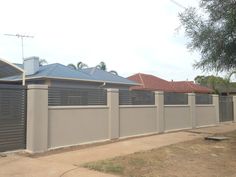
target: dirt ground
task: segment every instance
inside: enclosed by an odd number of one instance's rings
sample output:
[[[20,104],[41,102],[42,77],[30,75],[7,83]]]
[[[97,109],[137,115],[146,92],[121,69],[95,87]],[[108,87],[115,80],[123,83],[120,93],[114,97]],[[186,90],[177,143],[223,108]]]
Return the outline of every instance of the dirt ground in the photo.
[[[118,175],[126,177],[236,177],[236,131],[228,133],[222,135],[226,136],[231,138],[229,140],[219,141],[214,141],[204,140],[203,138],[181,143],[176,144],[156,149],[136,153],[111,159],[88,163],[82,166],[87,168],[95,170]]]

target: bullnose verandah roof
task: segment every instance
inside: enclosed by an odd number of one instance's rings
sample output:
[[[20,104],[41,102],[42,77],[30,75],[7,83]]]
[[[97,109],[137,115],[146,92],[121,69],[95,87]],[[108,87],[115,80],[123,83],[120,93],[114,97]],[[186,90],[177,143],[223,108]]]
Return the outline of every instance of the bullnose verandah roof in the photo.
[[[25,85],[25,71],[21,68],[16,65],[11,63],[6,60],[0,58],[0,79],[3,78],[14,76],[21,75],[22,77],[22,85]]]

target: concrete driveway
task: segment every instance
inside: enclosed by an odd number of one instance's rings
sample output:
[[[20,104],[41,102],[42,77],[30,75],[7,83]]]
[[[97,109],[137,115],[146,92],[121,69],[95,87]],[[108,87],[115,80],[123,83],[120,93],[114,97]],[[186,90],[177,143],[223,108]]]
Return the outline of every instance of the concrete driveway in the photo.
[[[227,124],[221,124],[220,126],[197,129],[157,135],[126,140],[108,144],[96,146],[91,147],[83,149],[70,151],[62,151],[56,154],[49,154],[45,156],[30,157],[17,153],[13,154],[7,154],[7,157],[0,157],[0,177],[48,177],[46,176],[55,177],[99,177],[111,177],[114,175],[105,174],[93,171],[88,170],[80,167],[83,163],[105,159],[128,154],[140,151],[143,151],[168,145],[203,137],[207,134],[216,133],[221,133],[236,130],[236,123],[229,123]]]

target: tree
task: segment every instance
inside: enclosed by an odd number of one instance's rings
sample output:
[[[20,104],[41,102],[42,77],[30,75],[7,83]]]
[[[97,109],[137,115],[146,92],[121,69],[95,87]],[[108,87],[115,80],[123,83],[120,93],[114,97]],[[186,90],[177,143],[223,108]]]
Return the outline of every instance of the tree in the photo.
[[[227,95],[229,95],[230,88],[231,88],[235,87],[233,83],[230,82],[230,78],[232,75],[231,73],[225,77],[213,76],[214,75],[208,76],[199,76],[195,77],[194,82],[200,85],[206,86],[214,90],[214,92],[218,94],[222,92],[226,92]]]
[[[71,63],[72,64],[68,64],[67,66],[75,70],[77,69],[75,65]]]
[[[195,83],[198,84],[203,85],[207,85],[207,81],[206,76],[200,75],[202,76],[196,76],[194,79]]]
[[[44,59],[39,59],[39,66],[43,66],[44,65],[49,63]]]
[[[88,66],[88,65],[82,62],[78,62],[77,65],[77,66],[73,64],[72,63],[67,65],[68,66],[73,69],[77,70],[85,68],[89,67]]]
[[[225,86],[227,93],[227,95],[229,95],[229,91],[231,87],[234,87],[235,89],[235,84],[233,83],[231,83],[231,78],[235,73],[236,75],[236,71],[232,71],[228,73],[228,74],[224,79],[223,83]]]
[[[118,74],[116,71],[112,70],[108,72],[115,75],[119,75]]]
[[[107,69],[105,62],[102,61],[95,67],[101,70],[106,71]]]
[[[218,76],[214,76],[212,75],[210,76],[199,76],[195,77],[194,82],[200,85],[202,85],[208,87],[214,90],[214,92],[218,94],[220,92],[219,90],[219,86],[223,85],[221,84],[224,83],[224,78]]]
[[[88,67],[88,65],[82,62],[78,62],[77,65],[77,69],[89,68]]]
[[[230,72],[229,72],[228,76],[228,80],[231,80],[231,78],[235,73],[236,75],[236,71],[232,71]]]
[[[88,68],[88,65],[82,62],[78,62],[77,65],[77,66],[73,64],[72,63],[67,65],[69,67],[75,70],[79,70],[81,69]],[[107,71],[106,63],[102,61],[103,62],[101,62],[95,67],[97,68],[104,71]],[[118,74],[115,70],[111,70],[111,71],[108,72],[115,75],[119,75]]]
[[[178,14],[182,25],[185,29],[185,33],[190,40],[187,46],[192,50],[200,51],[201,55],[200,61],[196,62],[194,65],[195,68],[199,68],[205,71],[206,70],[227,71],[236,69],[236,0],[200,0],[200,4],[199,6],[202,11],[198,11],[197,13],[197,9],[192,7],[188,8],[182,13]],[[204,11],[204,15],[200,13]]]
[[[100,64],[95,67],[99,69],[101,70],[106,71],[107,71],[107,67],[105,62],[102,61],[99,63]],[[114,75],[118,75],[117,71],[113,70],[111,70],[108,72]]]

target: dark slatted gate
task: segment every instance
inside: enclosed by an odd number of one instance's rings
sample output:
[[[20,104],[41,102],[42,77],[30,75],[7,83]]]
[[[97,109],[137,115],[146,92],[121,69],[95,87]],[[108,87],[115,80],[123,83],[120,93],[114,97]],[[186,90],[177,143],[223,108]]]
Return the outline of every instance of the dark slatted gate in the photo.
[[[26,94],[26,90],[24,86],[12,85],[1,85],[0,83],[0,152],[21,149],[25,149],[26,145]]]
[[[234,117],[232,116],[234,116],[233,107],[233,97],[231,96],[220,96],[219,99],[219,112],[220,122],[233,121]]]

